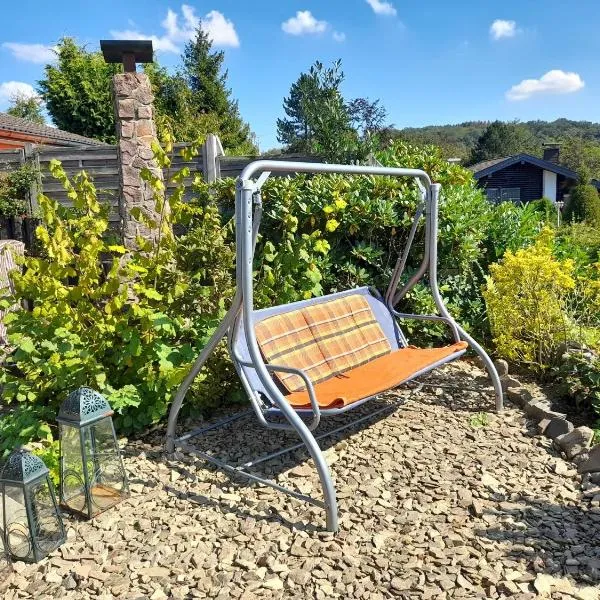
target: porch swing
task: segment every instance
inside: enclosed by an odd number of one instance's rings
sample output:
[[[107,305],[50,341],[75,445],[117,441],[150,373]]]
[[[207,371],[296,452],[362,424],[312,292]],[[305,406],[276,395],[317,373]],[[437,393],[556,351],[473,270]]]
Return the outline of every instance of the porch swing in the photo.
[[[339,415],[357,408],[376,396],[461,357],[469,347],[481,357],[494,386],[496,411],[502,410],[503,398],[499,377],[490,358],[483,349],[450,315],[442,300],[437,284],[437,248],[439,184],[432,184],[426,172],[413,169],[258,160],[246,166],[236,182],[235,214],[236,236],[236,292],[229,311],[200,354],[175,395],[168,419],[166,450],[170,456],[178,449],[192,453],[233,475],[240,475],[325,509],[327,530],[338,530],[338,515],[336,495],[329,467],[316,440],[376,416],[390,407],[379,408],[343,426],[315,437],[313,433],[323,417]],[[397,260],[388,288],[383,296],[374,288],[362,287],[293,303],[257,310],[253,309],[253,259],[262,213],[261,188],[273,172],[312,173],[406,177],[416,180],[421,196],[404,250]],[[231,357],[251,404],[251,410],[176,437],[177,421],[186,393],[211,353],[226,335]],[[231,424],[252,410],[263,426],[271,429],[295,431],[301,439],[300,443],[237,466],[228,464],[192,445],[189,441],[213,429]],[[316,499],[245,470],[304,445],[315,463],[323,492],[323,500]],[[401,321],[409,319],[436,321],[447,325],[453,337],[452,345],[434,348],[418,348],[410,346],[400,326]],[[398,312],[394,307],[426,275],[439,315],[418,315]],[[425,248],[421,265],[404,285],[398,290],[420,220],[425,217]]]

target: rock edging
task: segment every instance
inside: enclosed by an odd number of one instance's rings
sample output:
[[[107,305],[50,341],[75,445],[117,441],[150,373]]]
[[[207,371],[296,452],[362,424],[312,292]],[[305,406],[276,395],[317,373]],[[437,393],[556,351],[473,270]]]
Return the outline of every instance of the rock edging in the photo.
[[[567,419],[565,414],[554,411],[548,401],[544,398],[537,397],[516,378],[508,373],[508,363],[502,359],[495,361],[495,365],[500,375],[502,388],[509,400],[523,409],[532,420],[537,421],[537,432],[553,440],[554,446],[562,452],[566,459],[575,463],[579,473],[583,475],[583,489],[589,489],[591,484],[600,483],[600,444],[592,445],[594,434],[593,430],[585,426],[576,427]]]

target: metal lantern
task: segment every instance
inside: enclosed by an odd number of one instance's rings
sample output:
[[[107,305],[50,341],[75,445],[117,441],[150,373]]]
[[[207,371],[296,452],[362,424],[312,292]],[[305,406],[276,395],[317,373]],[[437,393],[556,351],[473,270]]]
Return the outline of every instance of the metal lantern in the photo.
[[[65,530],[57,504],[53,486],[49,476],[49,472],[43,461],[23,447],[12,452],[0,470],[0,517],[1,533],[6,551],[12,559],[34,562],[41,560],[65,541]]]
[[[58,417],[60,446],[60,501],[62,507],[85,517],[91,518],[115,505],[128,495],[128,485],[112,420],[113,411],[105,398],[98,392],[90,388],[82,387],[70,394],[61,406]]]

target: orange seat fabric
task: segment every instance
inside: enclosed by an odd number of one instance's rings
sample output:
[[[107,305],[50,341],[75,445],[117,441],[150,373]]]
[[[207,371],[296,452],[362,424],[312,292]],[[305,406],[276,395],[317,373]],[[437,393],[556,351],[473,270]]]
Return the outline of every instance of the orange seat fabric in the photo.
[[[381,393],[397,386],[408,379],[417,372],[427,368],[455,353],[465,350],[468,346],[467,342],[461,341],[452,345],[439,348],[421,348],[409,347],[400,349],[375,359],[368,363],[336,375],[314,386],[316,398],[319,406],[324,409],[341,408],[365,398]],[[295,408],[310,408],[310,399],[307,391],[297,391],[285,396],[289,403]]]

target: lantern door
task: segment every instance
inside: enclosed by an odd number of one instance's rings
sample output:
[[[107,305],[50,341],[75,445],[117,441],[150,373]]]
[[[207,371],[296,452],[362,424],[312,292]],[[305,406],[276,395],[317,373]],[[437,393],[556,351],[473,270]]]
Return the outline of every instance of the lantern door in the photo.
[[[5,484],[0,484],[0,526],[2,530],[3,543],[5,550],[14,560],[34,561],[34,549],[29,526],[28,510],[25,503],[24,488],[20,485]]]
[[[44,477],[28,485],[25,489],[25,499],[29,514],[29,524],[33,545],[35,560],[39,560],[61,545],[66,539],[64,527],[57,505],[53,487],[49,477]]]

